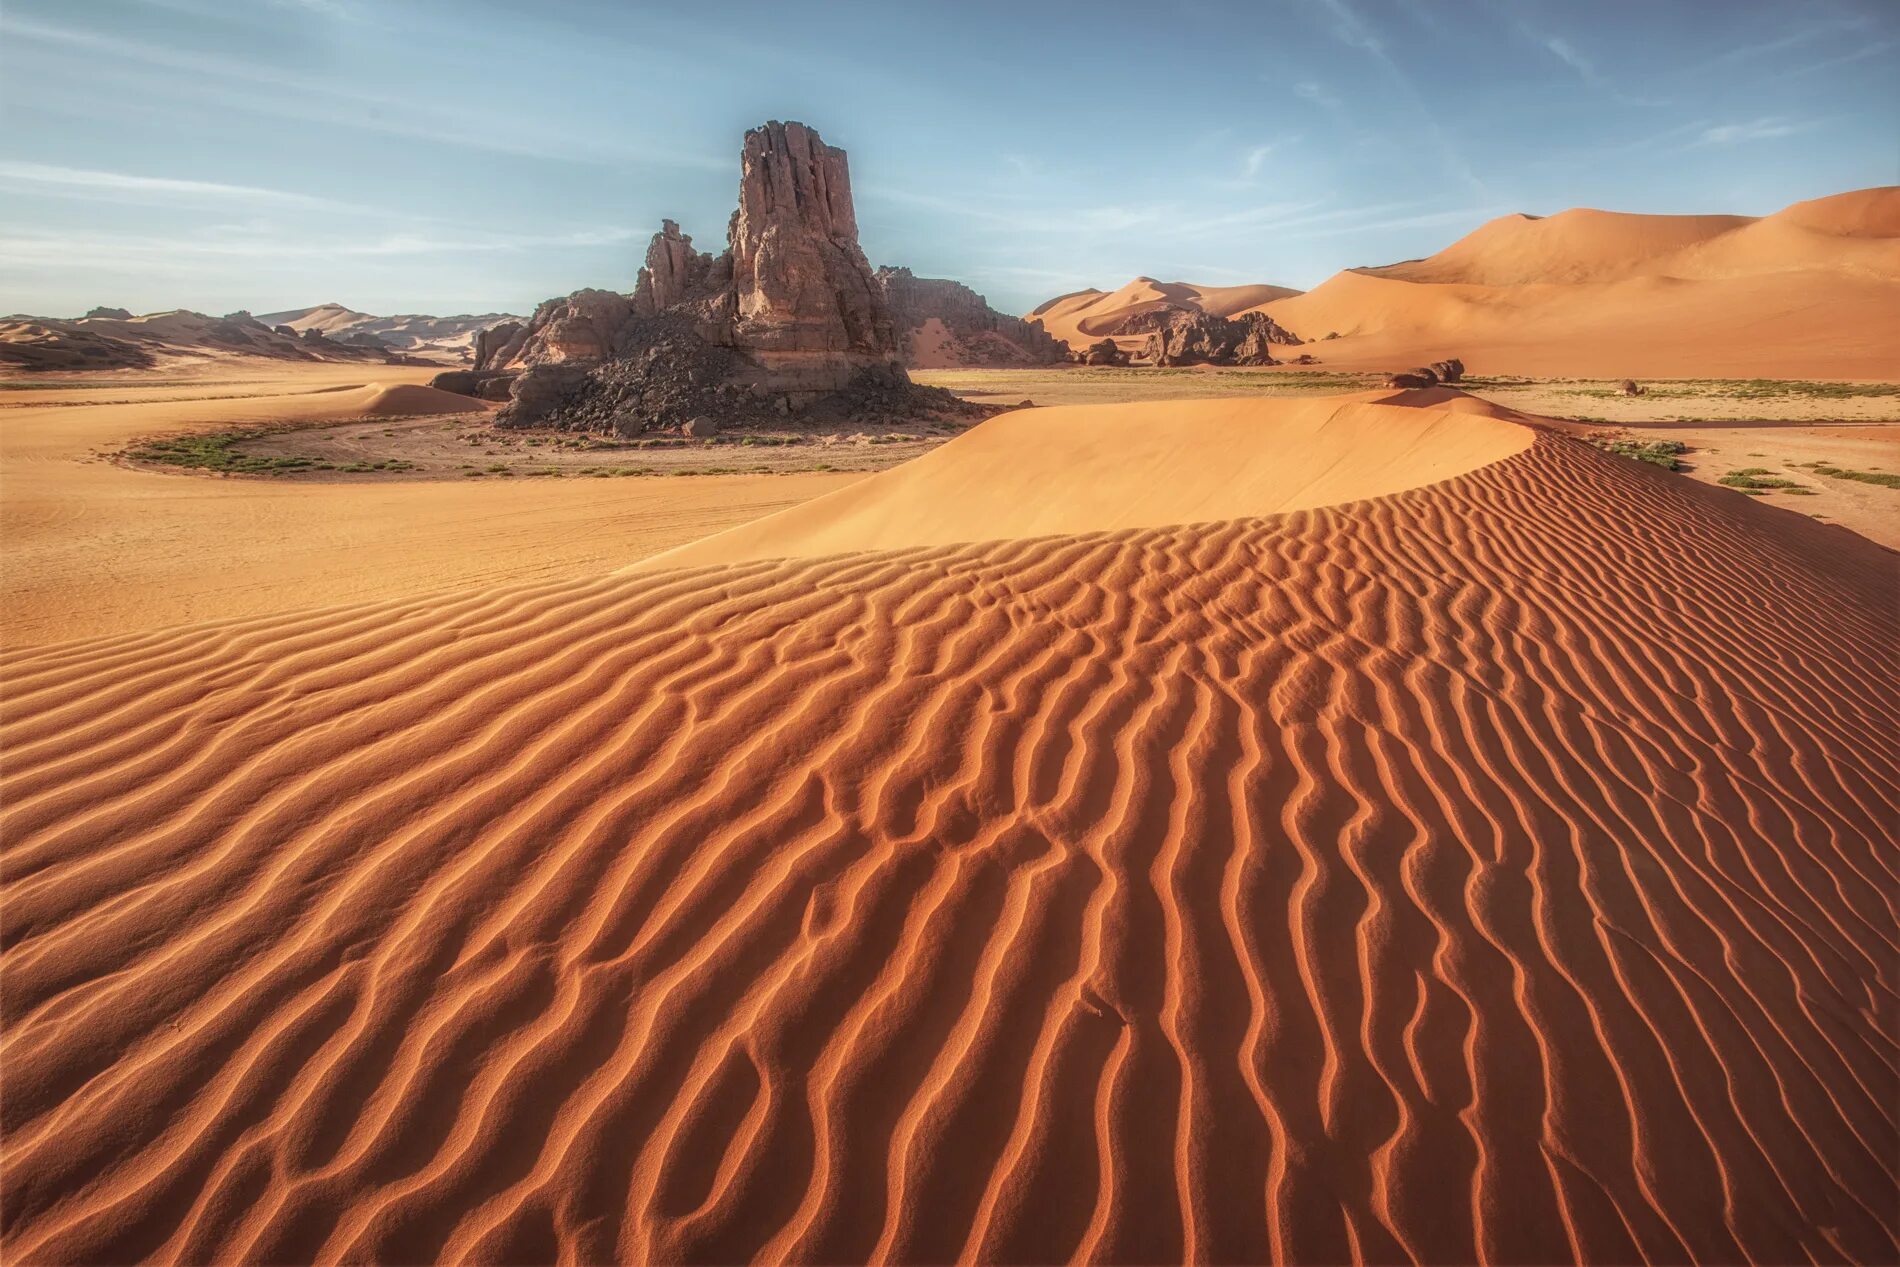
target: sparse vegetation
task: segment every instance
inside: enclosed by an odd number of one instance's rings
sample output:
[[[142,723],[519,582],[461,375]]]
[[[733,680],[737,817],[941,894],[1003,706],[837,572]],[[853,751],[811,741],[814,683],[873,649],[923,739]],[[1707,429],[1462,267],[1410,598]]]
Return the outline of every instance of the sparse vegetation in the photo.
[[[1754,496],[1761,496],[1776,491],[1780,491],[1812,496],[1812,491],[1793,481],[1785,479],[1767,468],[1752,467],[1733,471],[1719,478],[1717,483]]]
[[[1842,468],[1822,462],[1817,461],[1800,464],[1816,475],[1865,483],[1890,488],[1900,489],[1900,475],[1874,471],[1865,471]]]
[[[123,456],[127,459],[181,468],[205,470],[223,474],[276,475],[317,468],[319,464],[315,458],[249,455],[237,451],[234,446],[241,440],[252,438],[261,432],[240,431],[156,440],[125,449]]]
[[[1605,451],[1639,461],[1659,466],[1666,470],[1675,471],[1683,466],[1679,459],[1691,450],[1687,444],[1676,440],[1641,441],[1622,438],[1594,438],[1592,442]]]

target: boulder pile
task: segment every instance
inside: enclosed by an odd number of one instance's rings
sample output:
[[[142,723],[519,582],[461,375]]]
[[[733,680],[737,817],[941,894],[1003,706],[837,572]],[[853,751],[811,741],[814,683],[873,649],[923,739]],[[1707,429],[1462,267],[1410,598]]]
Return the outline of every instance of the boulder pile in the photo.
[[[1194,309],[1171,306],[1132,315],[1122,323],[1126,333],[1149,330],[1144,357],[1154,365],[1166,366],[1205,364],[1227,366],[1271,366],[1281,363],[1271,355],[1274,344],[1298,345],[1301,341],[1262,312],[1246,312],[1230,319]]]

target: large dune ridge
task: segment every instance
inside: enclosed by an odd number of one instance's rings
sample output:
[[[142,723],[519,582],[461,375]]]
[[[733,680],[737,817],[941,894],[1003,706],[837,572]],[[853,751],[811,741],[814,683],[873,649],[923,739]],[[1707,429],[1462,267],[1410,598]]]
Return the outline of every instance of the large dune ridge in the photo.
[[[1320,423],[1286,402],[1242,425],[1185,409],[1174,509],[1220,518],[1070,531],[1025,518],[1010,539],[905,546],[885,519],[825,557],[735,561],[298,612],[47,646],[8,658],[0,879],[7,1261],[1568,1261],[1892,1261],[1900,1252],[1896,917],[1896,602],[1891,555],[1845,533],[1597,451],[1542,424],[1445,399],[1409,409],[1346,401]],[[1030,461],[1042,421],[1000,418],[940,452]],[[1250,512],[1208,493],[1239,468],[1264,489],[1330,489]],[[1043,501],[1091,495],[1051,472]]]
[[[1900,371],[1900,187],[1885,187],[1802,202],[1767,217],[1638,215],[1574,209],[1544,219],[1513,215],[1492,222],[1432,257],[1391,266],[1342,272],[1307,293],[1269,302],[1262,309],[1306,340],[1327,365],[1350,369],[1391,369],[1456,355],[1478,374],[1676,377],[1887,378]]]
[[[1879,187],[1800,202],[1769,216],[1637,214],[1577,208],[1546,217],[1517,214],[1495,219],[1430,257],[1379,267],[1348,269],[1306,292],[1273,286],[1204,287],[1140,277],[1116,291],[1084,290],[1052,298],[1027,315],[1076,351],[1117,332],[1129,317],[1168,305],[1198,308],[1223,316],[1262,310],[1311,345],[1301,349],[1332,369],[1391,372],[1456,355],[1476,374],[1603,377],[1890,378],[1900,373],[1900,187]]]

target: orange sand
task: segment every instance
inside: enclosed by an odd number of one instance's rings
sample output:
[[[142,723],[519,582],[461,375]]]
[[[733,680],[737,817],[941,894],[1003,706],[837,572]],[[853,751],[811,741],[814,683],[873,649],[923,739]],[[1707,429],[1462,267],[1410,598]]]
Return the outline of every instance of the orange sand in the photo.
[[[1275,319],[1310,342],[1341,334],[1308,349],[1333,368],[1395,370],[1456,354],[1473,374],[1606,377],[1881,378],[1900,376],[1900,187],[1861,191],[1799,204],[1768,217],[1629,215],[1577,209],[1541,220],[1516,215],[1494,221],[1431,258],[1382,268],[1342,272],[1310,292],[1263,305]]]
[[[0,879],[7,1261],[1434,1261],[1892,1261],[1900,1252],[1896,917],[1896,605],[1890,557],[1864,542],[1484,410],[1342,404],[1333,415],[1181,411],[1182,460],[1118,529],[900,549],[901,524],[832,514],[819,526],[847,556],[574,579],[48,646],[9,662]],[[1043,465],[1043,503],[1103,501],[1034,445],[1077,420],[1022,414],[942,451],[945,473],[970,453]],[[958,495],[915,476],[921,540],[945,530]],[[1264,515],[1214,496],[1232,470],[1284,508]],[[1081,469],[1138,490],[1141,474],[1089,453]],[[1225,514],[1216,522],[1151,526],[1164,513]],[[1158,404],[1140,422],[1167,433],[1175,408]]]
[[[0,392],[0,644],[11,648],[77,637],[141,631],[189,621],[255,616],[320,603],[378,601],[433,590],[594,574],[842,486],[854,476],[821,474],[648,480],[313,484],[126,469],[100,457],[138,438],[267,422],[466,412],[482,405],[420,384],[434,369],[375,366],[366,371],[389,381],[364,384],[365,367],[243,360],[172,386],[151,375],[127,375],[88,387]]]
[[[1900,187],[1884,187],[1798,203],[1768,217],[1639,215],[1578,209],[1543,218],[1513,215],[1494,220],[1428,259],[1339,273],[1308,293],[1267,286],[1211,288],[1139,278],[1115,292],[1084,291],[1056,297],[1027,315],[1076,350],[1098,341],[1125,317],[1172,302],[1225,315],[1261,309],[1309,343],[1301,349],[1331,369],[1393,371],[1457,355],[1472,374],[1597,377],[1900,378]],[[1140,351],[1141,338],[1120,339],[1129,351]]]

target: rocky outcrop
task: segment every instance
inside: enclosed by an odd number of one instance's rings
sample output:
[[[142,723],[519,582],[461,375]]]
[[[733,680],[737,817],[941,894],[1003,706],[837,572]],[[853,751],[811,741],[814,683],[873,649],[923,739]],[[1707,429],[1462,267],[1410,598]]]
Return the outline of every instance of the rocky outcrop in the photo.
[[[1076,355],[1077,362],[1091,366],[1126,366],[1131,358],[1114,339],[1104,338]]]
[[[909,268],[882,266],[874,275],[890,311],[907,363],[915,365],[924,360],[936,365],[1001,366],[1055,364],[1069,360],[1067,346],[1036,324],[992,310],[983,296],[956,281],[916,277]]]
[[[1424,388],[1436,385],[1436,376],[1428,372],[1411,371],[1411,372],[1394,374],[1385,379],[1383,385],[1388,388]]]
[[[924,412],[959,408],[947,395],[913,388],[900,365],[899,342],[886,295],[859,246],[846,155],[802,124],[770,122],[745,134],[738,205],[728,227],[727,250],[718,257],[699,251],[670,219],[652,238],[631,294],[589,289],[545,302],[525,325],[504,324],[476,338],[475,370],[519,375],[502,423],[612,428],[623,433],[676,426],[698,415],[728,421],[842,407],[839,394],[872,391],[887,403],[904,396]],[[566,373],[534,373],[547,367],[563,367]]]
[[[1460,380],[1464,372],[1463,362],[1458,357],[1435,362],[1429,367],[1440,381],[1444,383],[1453,383]]]
[[[1134,315],[1128,320],[1138,329],[1145,325],[1150,331],[1145,348],[1146,360],[1161,366],[1202,364],[1244,366],[1269,366],[1281,363],[1271,354],[1275,344],[1296,345],[1301,341],[1262,312],[1248,312],[1229,319],[1195,309],[1168,307]]]
[[[85,313],[83,319],[98,319],[131,320],[133,315],[128,309],[102,306],[96,306]]]

